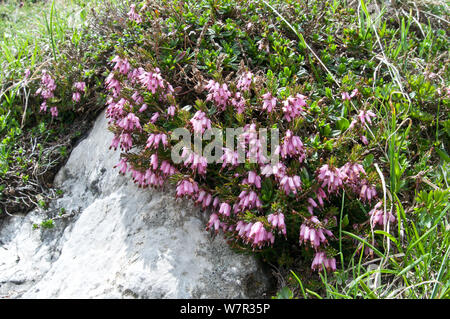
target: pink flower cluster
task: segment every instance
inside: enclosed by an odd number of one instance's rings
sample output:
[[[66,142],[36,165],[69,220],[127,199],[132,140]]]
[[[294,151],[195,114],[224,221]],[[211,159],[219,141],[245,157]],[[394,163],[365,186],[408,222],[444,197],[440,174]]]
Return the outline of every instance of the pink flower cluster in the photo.
[[[278,232],[284,234],[282,235],[286,236],[286,227],[284,218],[284,214],[280,212],[281,213],[272,214],[268,215],[267,220],[272,226],[275,230],[278,230]]]
[[[366,123],[371,124],[372,124],[372,122],[371,118],[375,118],[376,116],[377,115],[370,110],[366,111],[365,110],[361,110],[354,120],[353,119],[349,127],[351,130],[357,124],[359,123],[363,129],[366,124]]]
[[[283,159],[290,157],[299,156],[298,159],[300,163],[305,159],[306,155],[305,149],[301,141],[300,137],[293,135],[292,131],[288,129],[286,132],[283,142],[275,151],[276,154],[280,154]]]
[[[193,197],[198,193],[199,189],[198,184],[194,181],[191,179],[183,179],[178,182],[176,189],[176,197],[185,197],[183,196]]]
[[[286,195],[288,195],[292,192],[293,194],[297,194],[297,190],[301,190],[301,181],[300,177],[296,175],[292,176],[285,175],[281,177],[279,182],[281,187],[282,188]]]
[[[343,185],[343,180],[346,176],[340,171],[342,170],[332,167],[331,168],[328,164],[324,164],[319,170],[318,179],[322,184],[321,186],[322,188],[327,187],[329,193],[337,192]]]
[[[335,258],[328,258],[325,252],[321,251],[317,251],[315,255],[311,267],[313,270],[320,271],[323,269],[323,265],[328,271],[335,271],[336,269],[336,262]]]
[[[141,16],[137,13],[136,14],[135,8],[135,4],[131,4],[130,6],[130,10],[127,14],[129,18],[131,21],[135,21],[137,23],[141,23],[142,21],[142,20]]]
[[[379,209],[383,206],[381,201],[375,205],[371,211],[369,211],[370,221],[371,227],[373,228],[377,225],[384,226],[386,222],[387,223],[393,223],[397,222],[395,217],[390,211],[386,211],[386,216],[384,213],[382,209]]]
[[[211,122],[207,117],[205,113],[201,111],[197,111],[190,121],[192,125],[194,132],[197,133],[203,134],[206,129],[211,129]]]
[[[164,89],[165,87],[159,68],[155,68],[154,72],[148,72],[140,68],[138,78],[141,84],[147,88],[154,95],[159,88]],[[169,91],[173,92],[173,88],[169,87]]]
[[[309,242],[311,246],[316,250],[319,248],[322,243],[327,244],[328,242],[325,236],[326,235],[329,237],[333,237],[332,232],[322,227],[320,222],[316,216],[312,216],[302,224],[300,228],[300,235],[299,239],[301,244],[305,244]]]
[[[212,194],[204,190],[200,190],[195,201],[195,204],[201,204],[202,208],[204,209],[208,208],[211,204],[213,199]]]
[[[248,173],[248,177],[243,180],[242,183],[242,184],[253,185],[257,188],[261,188],[261,177],[257,175],[254,171],[249,171]]]
[[[277,102],[277,100],[275,96],[274,98],[270,92],[268,92],[262,95],[263,101],[263,107],[262,105],[263,110],[267,110],[268,113],[270,113],[275,109]]]
[[[253,123],[245,125],[243,129],[243,133],[239,137],[239,141],[240,145],[244,150],[248,144],[248,152],[246,153],[246,157],[259,164],[263,164],[267,162],[267,158],[264,153],[263,142],[265,141],[259,138],[256,128],[256,124]]]
[[[233,151],[229,149],[224,147],[222,150],[223,150],[223,154],[221,158],[222,162],[222,168],[224,168],[228,165],[235,167],[239,165],[239,155],[237,151]]]
[[[237,223],[236,228],[237,235],[241,238],[247,243],[252,245],[255,248],[261,248],[266,245],[273,245],[275,238],[272,232],[266,230],[262,222],[258,221],[254,223],[247,223],[241,220]]]
[[[113,70],[117,70],[121,73],[124,74],[128,74],[128,73],[131,68],[131,66],[127,59],[122,59],[121,57],[117,56],[115,56],[112,60],[111,62],[115,64],[114,65]]]
[[[238,79],[237,88],[242,91],[248,91],[250,88],[252,82],[253,74],[250,72],[244,72],[246,73],[242,74],[240,78]]]
[[[246,102],[241,93],[240,92],[236,92],[233,97],[231,101],[231,105],[233,105],[237,111],[238,114],[242,114],[244,112],[246,104]]]
[[[301,116],[304,111],[304,107],[307,105],[305,101],[306,97],[302,94],[298,94],[294,97],[290,96],[283,102],[283,106],[282,109],[284,113],[284,117],[283,117],[287,122],[291,122],[294,119],[300,116]]]
[[[239,199],[238,203],[234,205],[234,212],[242,211],[246,209],[252,209],[254,208],[259,209],[262,207],[262,203],[258,196],[256,192],[252,190],[243,190],[238,197]]]
[[[135,129],[142,130],[139,119],[135,114],[131,113],[130,112],[127,116],[118,121],[117,125],[123,129],[123,130],[132,131]]]
[[[75,102],[79,102],[81,99],[81,94],[85,92],[86,87],[85,82],[76,82],[74,85],[75,91],[72,96],[72,100]]]
[[[225,84],[225,83],[221,85],[217,82],[213,80],[209,80],[205,88],[208,90],[207,101],[212,101],[217,104],[218,108],[219,106],[220,111],[224,111],[229,102],[229,100],[232,95],[228,88],[227,84]]]
[[[169,143],[168,142],[168,138],[166,134],[162,133],[157,134],[153,133],[151,133],[148,138],[146,144],[146,148],[158,149],[160,142],[164,147],[164,148],[168,147]]]
[[[56,85],[54,79],[49,75],[45,69],[42,73],[41,80],[41,84],[39,88],[36,92],[36,95],[41,95],[41,96],[44,100],[41,105],[40,108],[41,113],[42,111],[46,112],[47,110],[47,100],[54,97],[54,92],[56,88]],[[57,117],[58,115],[58,110],[56,106],[51,106],[50,110],[52,117]]]
[[[207,159],[204,157],[192,151],[186,147],[183,147],[183,150],[181,156],[183,158],[184,166],[188,167],[193,171],[191,172],[196,172],[201,175],[205,175],[206,174],[207,164]]]
[[[352,94],[348,94],[348,92],[343,92],[342,95],[342,100],[345,101],[345,100],[349,101],[359,93],[358,89],[354,89],[351,93]]]

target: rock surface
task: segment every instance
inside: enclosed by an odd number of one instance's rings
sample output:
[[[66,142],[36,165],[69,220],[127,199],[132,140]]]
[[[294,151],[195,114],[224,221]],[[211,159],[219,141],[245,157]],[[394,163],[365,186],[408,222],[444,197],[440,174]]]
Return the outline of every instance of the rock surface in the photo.
[[[168,188],[161,191],[137,189],[129,177],[121,177],[113,167],[118,161],[120,153],[108,150],[112,135],[107,129],[107,121],[102,113],[89,134],[73,151],[67,163],[56,176],[55,185],[64,191],[64,196],[50,204],[55,217],[54,227],[33,229],[33,224],[40,224],[50,213],[36,210],[25,216],[6,218],[0,226],[0,297],[17,298],[236,298],[263,297],[270,284],[261,266],[253,257],[233,252],[220,235],[214,238],[204,229],[208,218],[189,202],[173,199],[173,189]],[[65,213],[59,216],[62,207]]]

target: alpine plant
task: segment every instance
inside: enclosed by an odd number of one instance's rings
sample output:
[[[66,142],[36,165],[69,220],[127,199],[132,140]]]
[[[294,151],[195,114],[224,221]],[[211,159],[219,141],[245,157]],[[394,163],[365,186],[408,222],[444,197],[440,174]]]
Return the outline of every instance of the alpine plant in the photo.
[[[367,173],[362,164],[361,151],[369,142],[365,135],[366,129],[376,121],[376,114],[368,108],[355,113],[344,142],[337,138],[332,150],[318,147],[314,142],[319,133],[315,120],[325,115],[310,106],[317,97],[310,92],[302,91],[300,87],[287,87],[280,91],[273,88],[264,77],[242,65],[236,75],[225,79],[220,74],[205,78],[196,78],[196,99],[188,106],[179,90],[175,90],[158,65],[140,63],[131,53],[111,57],[111,68],[104,84],[108,94],[106,113],[113,136],[110,148],[121,150],[121,158],[116,167],[120,174],[129,174],[139,188],[162,187],[169,182],[175,184],[175,198],[189,198],[210,216],[206,229],[216,233],[221,232],[231,244],[257,251],[277,247],[277,243],[295,238],[299,249],[312,251],[311,268],[316,271],[336,269],[337,241],[336,233],[341,222],[338,211],[344,191],[346,203],[355,203],[347,213],[354,228],[379,227],[395,222],[395,216],[385,213],[378,193],[376,174]],[[215,128],[224,134],[219,139],[221,152],[213,162],[208,161],[205,148],[211,141],[201,140],[202,150],[196,149],[192,140],[175,151],[182,160],[175,161],[171,155],[180,142],[171,135],[176,128],[183,128],[193,136],[200,136]],[[225,143],[226,128],[242,128],[235,140],[242,150],[232,149]],[[51,97],[54,84],[49,75],[44,75],[39,93],[44,99]],[[128,13],[131,24],[143,24],[146,17],[137,13],[133,5]],[[361,98],[356,88],[350,93],[335,94],[344,103]],[[269,130],[276,127],[279,135],[276,145],[271,144],[271,137],[259,134],[261,129]],[[74,101],[78,101],[86,86],[78,82],[75,86]],[[368,214],[361,211],[360,206],[365,206]],[[276,157],[279,161],[271,162]]]

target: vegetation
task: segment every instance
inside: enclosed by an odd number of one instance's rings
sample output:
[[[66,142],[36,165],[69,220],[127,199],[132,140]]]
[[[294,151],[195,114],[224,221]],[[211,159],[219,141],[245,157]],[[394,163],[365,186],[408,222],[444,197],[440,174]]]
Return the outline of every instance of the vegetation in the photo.
[[[223,233],[235,250],[254,254],[273,266],[280,287],[273,298],[446,298],[450,297],[449,262],[449,189],[447,177],[449,165],[449,133],[448,6],[443,2],[395,1],[388,7],[376,1],[207,0],[196,1],[161,0],[126,3],[79,1],[64,9],[56,3],[8,2],[2,5],[1,39],[0,152],[0,201],[3,213],[25,212],[35,206],[45,207],[47,199],[62,195],[51,187],[52,174],[68,155],[73,141],[82,134],[90,119],[106,104],[115,138],[111,146],[122,149],[121,173],[131,172],[138,186],[158,186],[166,180],[177,185],[177,196],[189,197],[212,214],[208,229]],[[270,174],[259,156],[255,162],[235,163],[227,158],[224,165],[204,163],[201,154],[184,153],[184,162],[173,163],[170,152],[178,142],[167,137],[177,128],[184,127],[197,134],[210,126],[218,129],[245,127],[251,141],[251,123],[257,128],[278,128],[280,133],[282,173]],[[53,223],[50,218],[41,227],[51,228]],[[24,23],[33,27],[22,33]]]

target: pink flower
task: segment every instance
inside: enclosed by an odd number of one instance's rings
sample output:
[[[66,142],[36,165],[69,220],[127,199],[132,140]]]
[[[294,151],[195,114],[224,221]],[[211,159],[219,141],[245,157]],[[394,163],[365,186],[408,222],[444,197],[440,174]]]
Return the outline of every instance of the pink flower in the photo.
[[[298,136],[293,135],[292,131],[288,129],[282,143],[281,147],[278,147],[275,151],[276,154],[280,153],[280,154],[283,159],[288,157],[299,156],[299,161],[302,162],[306,156],[305,148],[304,148],[303,144]]]
[[[119,70],[119,72],[126,75],[129,71],[131,67],[127,59],[123,59],[118,56],[115,56],[112,60],[113,63],[115,63],[113,70]]]
[[[147,110],[148,107],[147,104],[144,103],[138,111],[140,113],[145,112],[143,111]]]
[[[118,167],[119,169],[119,173],[125,175],[127,171],[128,166],[127,163],[127,159],[125,158],[121,158],[118,164],[114,166],[114,168]]]
[[[280,182],[280,186],[284,191],[286,195],[288,195],[292,192],[293,194],[297,194],[297,190],[301,190],[301,180],[299,176],[298,175],[292,176],[285,175],[281,178]]]
[[[207,164],[207,160],[205,157],[201,156],[187,148],[188,147],[183,147],[183,151],[181,156],[184,160],[184,166],[189,167],[195,172],[195,170],[198,174],[202,175],[206,175]]]
[[[142,130],[142,128],[140,124],[139,118],[132,113],[130,113],[120,121],[119,122],[117,125],[123,129],[126,130],[132,131],[135,129]]]
[[[120,145],[121,149],[125,150],[126,151],[130,149],[131,149],[132,145],[132,138],[130,134],[128,133],[122,133],[120,137]]]
[[[41,84],[40,88],[36,91],[36,94],[40,94],[44,99],[54,98],[54,93],[53,93],[56,88],[56,85],[54,79],[44,70],[41,77]]]
[[[26,81],[29,77],[31,73],[29,69],[27,68],[24,72],[24,79],[25,83]]]
[[[363,135],[360,136],[361,141],[364,145],[368,145],[369,142],[368,141],[367,137]]]
[[[369,202],[374,198],[376,197],[377,193],[374,185],[368,185],[366,180],[365,179],[362,183],[362,185],[359,193],[360,199],[364,202],[369,201]]]
[[[242,183],[242,184],[255,185],[257,189],[258,188],[261,188],[261,177],[257,175],[254,171],[249,171],[248,173],[248,177],[243,180]]]
[[[252,80],[253,74],[250,72],[246,72],[238,79],[237,88],[242,91],[248,91],[252,82]]]
[[[156,171],[159,165],[158,156],[157,154],[152,154],[150,157],[150,164],[153,171]]]
[[[336,262],[335,258],[327,258],[325,252],[319,251],[315,254],[311,267],[312,269],[317,271],[321,271],[323,269],[323,265],[327,271],[335,271],[336,269]]]
[[[238,136],[238,141],[240,145],[244,150],[248,144],[248,148],[247,157],[251,162],[255,162],[259,164],[264,164],[269,160],[265,157],[264,152],[265,150],[262,143],[265,141],[258,138],[258,134],[256,130],[256,123],[251,124],[247,124],[244,128],[244,132]]]
[[[81,94],[78,92],[74,92],[72,98],[73,101],[75,102],[79,102],[81,99]]]
[[[231,99],[231,104],[236,108],[237,112],[237,114],[240,114],[244,112],[245,108],[245,101],[240,92],[237,92],[234,96],[232,100]]]
[[[267,219],[270,224],[276,229],[278,229],[285,237],[286,235],[286,227],[284,219],[284,214],[280,213],[276,213],[278,214],[270,214]]]
[[[234,151],[231,150],[227,148],[223,148],[224,153],[223,154],[221,157],[221,161],[223,162],[222,167],[223,168],[227,165],[235,166],[239,165],[239,157],[238,152]]]
[[[193,196],[198,193],[199,190],[198,185],[196,182],[189,179],[183,179],[178,182],[176,190],[176,197],[189,196]]]
[[[113,138],[113,139],[109,148],[109,149],[114,148],[112,149],[116,150],[119,144],[120,140],[120,136],[115,135]]]
[[[83,93],[85,92],[86,86],[85,82],[76,82],[74,85],[75,89]]]
[[[161,141],[165,149],[169,144],[167,135],[163,133],[157,134],[152,133],[147,140],[146,147],[144,148],[151,148],[156,149],[160,146],[159,145]]]
[[[47,110],[47,102],[45,101],[41,104],[40,109],[41,113],[42,111],[46,112]]]
[[[351,129],[355,127],[355,125],[359,123],[364,130],[365,128],[366,123],[371,124],[372,124],[372,118],[376,118],[376,114],[369,110],[370,111],[367,111],[361,110],[357,116],[353,119],[349,127],[349,129]],[[366,144],[367,138],[363,139],[364,138],[361,138],[364,144]]]
[[[211,203],[212,199],[212,195],[204,190],[200,190],[195,201],[195,204],[201,204],[203,209],[206,209]]]
[[[139,95],[139,94],[136,90],[131,97],[135,103],[139,105],[140,104],[143,102],[143,97]]]
[[[159,68],[155,68],[155,72],[146,72],[146,71],[142,69],[139,76],[139,80],[141,84],[145,87],[153,94],[155,94],[158,88],[165,88],[164,84]]]
[[[145,171],[145,173],[143,183],[145,185],[149,185],[157,187],[159,187],[163,186],[164,182],[164,179],[159,175],[154,172],[150,169],[149,169]]]
[[[220,223],[221,223],[217,214],[215,213],[211,214],[211,215],[206,229],[208,230],[212,228],[214,228],[215,231],[218,232],[220,228]]]
[[[278,163],[273,165],[269,164],[262,166],[261,167],[261,174],[266,177],[273,175],[279,179],[283,178],[286,174],[286,167],[282,162],[278,162]]]
[[[130,20],[134,21],[139,24],[140,23],[142,22],[142,19],[140,15],[136,13],[135,8],[135,4],[131,4],[130,6],[130,10],[127,14]]]
[[[358,89],[356,88],[351,92],[350,97],[351,98],[352,98],[358,95],[359,93]]]
[[[177,108],[173,105],[172,105],[168,107],[167,113],[170,117],[174,117],[176,109]]]
[[[331,193],[338,191],[342,186],[343,184],[343,180],[347,176],[337,168],[330,168],[327,163],[319,169],[318,180],[322,183],[321,187],[328,187],[328,192]]]
[[[334,236],[330,231],[322,227],[320,221],[314,216],[312,216],[301,225],[300,230],[300,234],[299,238],[300,244],[309,242],[312,248],[317,249],[322,243],[327,244],[328,242],[325,236],[326,235],[330,237]]]
[[[343,101],[347,100],[350,101],[351,99],[350,95],[346,92],[343,92],[342,95],[342,99]]]
[[[205,113],[201,111],[197,111],[193,117],[190,121],[191,124],[195,133],[199,133],[203,134],[206,128],[207,129],[211,129],[211,121],[207,118]]]
[[[370,124],[372,124],[371,118],[373,117],[374,119],[376,116],[376,114],[369,110],[370,111],[367,111],[361,110],[359,114],[358,113],[358,118],[363,126],[364,126],[366,122]]]
[[[237,212],[240,208],[240,210],[251,209],[255,208],[259,209],[262,207],[262,203],[259,198],[256,192],[255,192],[251,190],[245,190],[241,192],[239,196],[239,200],[238,204],[234,207],[234,211]]]
[[[385,217],[384,211],[380,209],[382,205],[382,203],[380,200],[369,213],[370,217],[370,223],[372,228],[374,228],[377,224],[381,226],[388,222],[393,223],[397,220],[396,219],[395,217],[390,211],[386,211],[386,215]]]
[[[305,101],[306,97],[304,95],[298,94],[294,97],[288,97],[286,101],[283,102],[283,106],[282,109],[284,113],[284,117],[283,118],[290,122],[295,118],[301,116],[304,111],[303,107],[307,105]]]
[[[361,189],[362,178],[367,175],[362,165],[355,163],[348,162],[338,170],[342,173],[341,174],[343,179],[344,184],[345,184],[351,188],[355,193],[359,193]]]
[[[159,112],[155,112],[150,119],[150,123],[154,124],[158,120],[160,115]]]
[[[169,176],[170,176],[176,173],[176,168],[170,164],[167,160],[165,160],[161,163],[160,168],[160,170],[164,175]]]
[[[275,239],[271,231],[266,231],[262,223],[258,221],[259,222],[253,223],[247,223],[241,220],[237,224],[235,230],[238,234],[238,236],[242,238],[246,243],[251,243],[252,246],[261,248],[263,246],[267,244],[274,244]]]
[[[221,204],[219,209],[219,213],[225,216],[230,216],[231,208],[231,207],[228,203],[224,202],[222,203]]]
[[[277,103],[277,99],[276,98],[272,96],[270,92],[268,92],[263,95],[262,96],[263,100],[263,104],[262,108],[268,112],[269,114],[275,108]]]
[[[118,80],[114,78],[114,73],[111,72],[105,80],[106,87],[113,95],[113,97],[118,97],[119,94],[121,90],[121,86],[119,81]]]
[[[209,94],[208,93],[207,97],[206,101],[211,101],[215,102],[221,111],[224,111],[228,103],[229,98],[231,97],[231,93],[228,89],[228,87],[225,83],[221,85],[213,80],[209,80],[208,84],[204,87],[208,90]]]
[[[324,198],[326,201],[327,197],[326,194],[323,190],[322,188],[318,188],[316,192],[316,196],[317,200],[319,203],[319,205],[323,207],[324,205],[324,200],[323,202]]]

